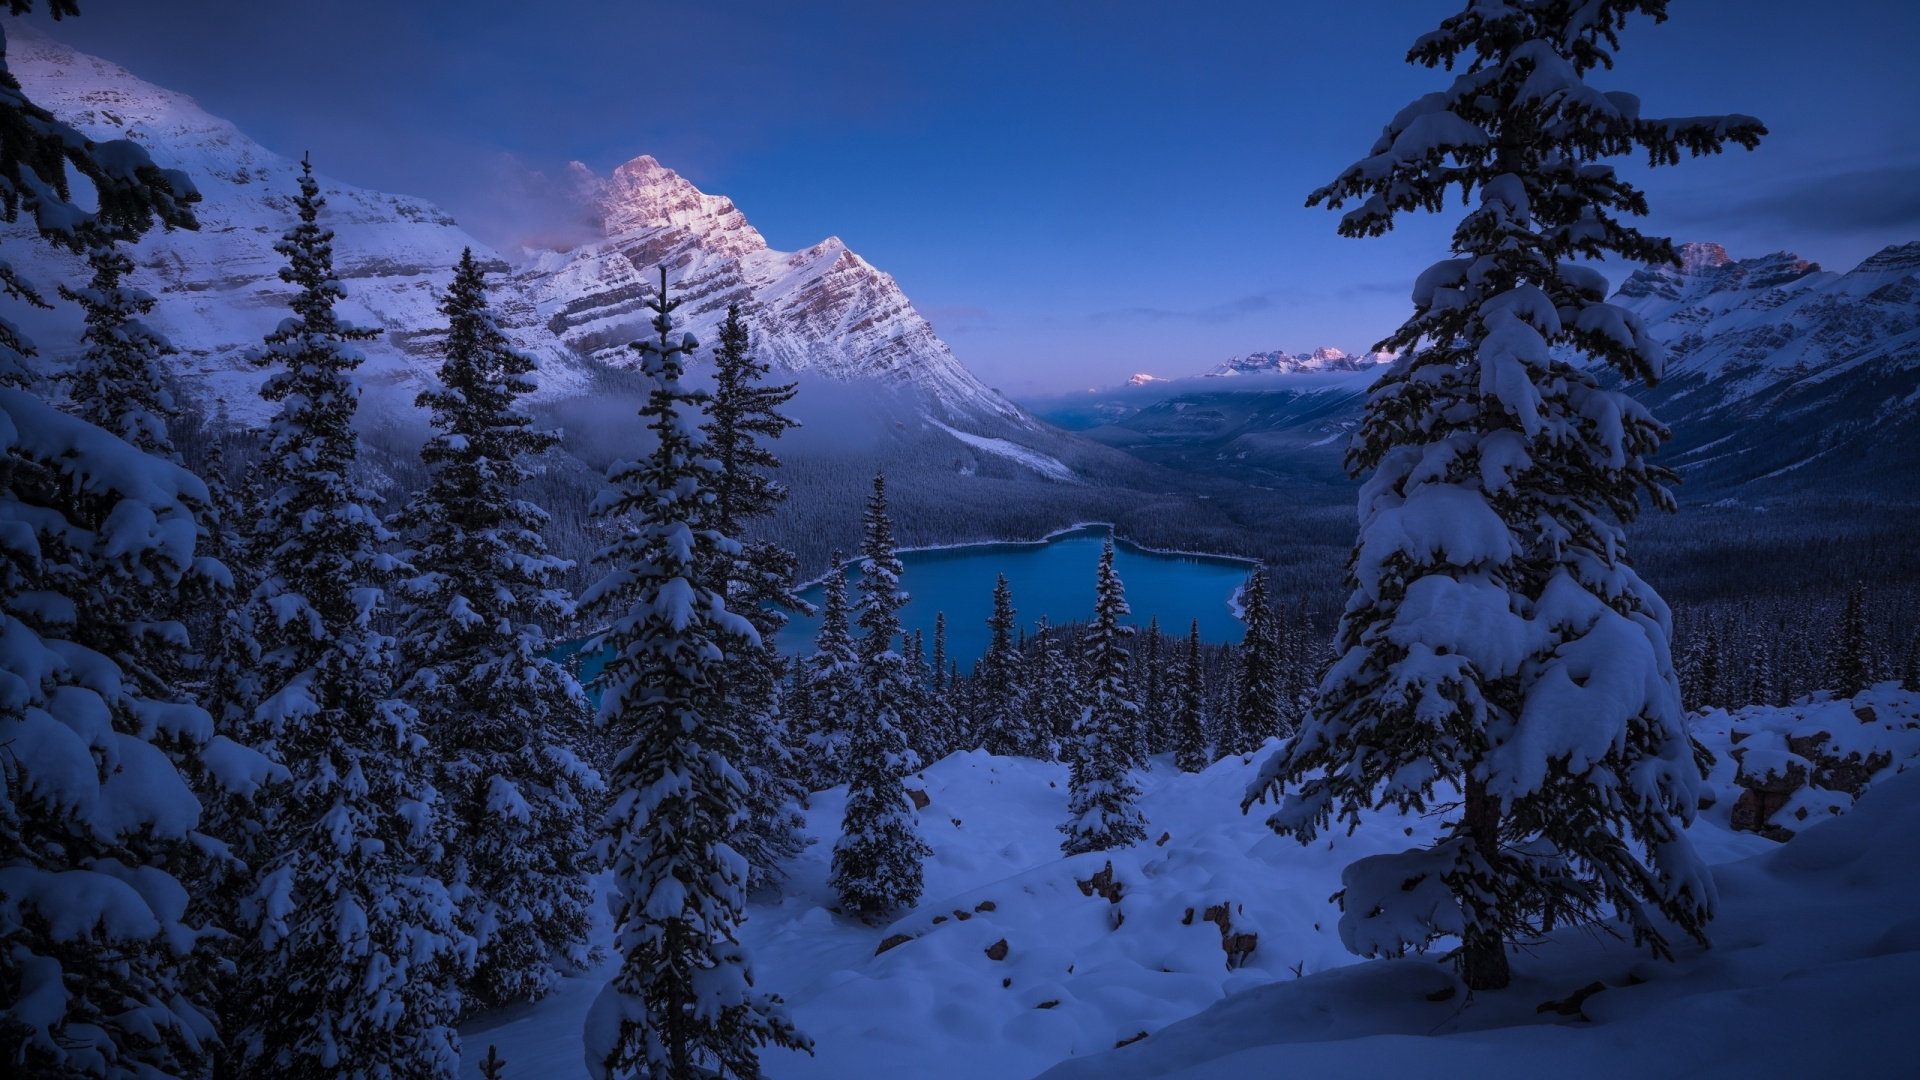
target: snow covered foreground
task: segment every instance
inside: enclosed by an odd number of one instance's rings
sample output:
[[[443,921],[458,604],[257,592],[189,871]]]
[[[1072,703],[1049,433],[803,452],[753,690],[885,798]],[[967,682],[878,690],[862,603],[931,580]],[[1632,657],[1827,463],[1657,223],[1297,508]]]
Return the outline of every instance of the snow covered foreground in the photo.
[[[1255,764],[1229,757],[1200,775],[1182,775],[1162,760],[1143,778],[1150,843],[1111,856],[1118,903],[1101,894],[1108,854],[1060,858],[1055,824],[1065,818],[1065,768],[977,752],[955,755],[926,770],[921,832],[934,847],[922,906],[889,926],[868,927],[834,914],[826,867],[845,789],[815,795],[809,825],[822,840],[798,860],[784,898],[751,905],[744,935],[756,958],[759,984],[782,993],[817,1046],[814,1057],[769,1050],[763,1063],[773,1080],[859,1076],[1022,1080],[1050,1069],[1055,1078],[1239,1078],[1338,1065],[1349,1075],[1465,1076],[1499,1066],[1512,1075],[1714,1076],[1782,1069],[1807,1075],[1890,1075],[1892,1046],[1920,999],[1920,775],[1887,769],[1847,815],[1809,825],[1785,846],[1727,827],[1731,782],[1691,832],[1722,893],[1710,952],[1684,945],[1674,965],[1584,931],[1565,934],[1533,955],[1518,955],[1513,988],[1469,999],[1448,967],[1426,960],[1360,962],[1339,945],[1334,893],[1342,866],[1361,856],[1426,842],[1434,822],[1378,816],[1356,835],[1304,848],[1237,810]],[[569,980],[560,994],[534,1006],[481,1018],[464,1029],[468,1077],[494,1043],[513,1077],[584,1078],[580,1025],[604,974]],[[1564,1014],[1537,1009],[1598,981],[1607,986]],[[1702,741],[1725,759],[1724,723],[1698,728]],[[1915,700],[1900,694],[1901,726],[1920,717]],[[1225,945],[1254,950],[1230,970]]]

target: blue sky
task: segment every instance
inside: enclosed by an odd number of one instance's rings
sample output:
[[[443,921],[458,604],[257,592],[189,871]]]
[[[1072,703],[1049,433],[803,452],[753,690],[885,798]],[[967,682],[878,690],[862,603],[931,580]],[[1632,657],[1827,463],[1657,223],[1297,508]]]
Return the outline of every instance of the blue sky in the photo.
[[[340,0],[302,4],[248,0],[82,0],[83,17],[49,29],[58,37],[187,94],[283,154],[311,150],[322,170],[356,184],[432,197],[491,243],[563,235],[568,213],[543,194],[541,179],[576,158],[600,172],[647,152],[709,191],[730,195],[776,248],[796,249],[833,234],[896,278],[968,365],[1013,396],[1116,382],[1135,371],[1186,375],[1237,352],[1329,344],[1363,348],[1404,317],[1412,274],[1444,253],[1447,220],[1416,222],[1379,241],[1338,239],[1332,213],[1302,207],[1307,192],[1364,152],[1386,118],[1445,77],[1403,64],[1406,45],[1455,9],[1459,0],[1230,3],[655,3],[632,0]],[[1680,239],[1718,239],[1739,255],[1789,249],[1842,270],[1879,247],[1920,237],[1920,5],[1899,0],[1676,0],[1667,25],[1634,24],[1615,70],[1591,81],[1641,94],[1649,114],[1754,113],[1774,132],[1761,149],[1645,174],[1658,226]]]

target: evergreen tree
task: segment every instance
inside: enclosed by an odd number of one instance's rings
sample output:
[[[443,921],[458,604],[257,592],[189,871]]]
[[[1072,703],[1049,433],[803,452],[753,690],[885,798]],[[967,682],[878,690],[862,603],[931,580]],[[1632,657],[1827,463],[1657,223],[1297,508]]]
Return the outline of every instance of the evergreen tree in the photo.
[[[864,633],[859,642],[859,690],[849,735],[849,789],[841,835],[834,848],[831,882],[847,912],[872,920],[916,902],[922,890],[923,861],[931,850],[917,834],[917,815],[902,783],[920,764],[902,735],[903,709],[912,698],[911,677],[893,642],[900,633],[899,611],[909,599],[899,588],[900,569],[887,510],[883,476],[876,474],[864,521],[858,624]]]
[[[111,624],[108,613],[135,614],[168,604],[197,572],[219,576],[197,545],[211,493],[192,473],[87,421],[54,410],[27,388],[37,381],[33,345],[11,319],[0,316],[0,514],[9,536],[0,561],[0,765],[0,864],[6,876],[0,910],[0,1057],[13,1077],[187,1078],[204,1071],[215,1004],[201,975],[218,931],[178,904],[207,847],[200,805],[186,777],[245,784],[265,763],[246,754],[207,754],[215,735],[207,713],[123,662],[123,648],[146,633],[178,641],[179,626]],[[135,239],[156,224],[193,229],[196,192],[183,173],[162,170],[131,140],[96,145],[31,101],[0,62],[0,219],[15,225],[24,211],[34,227],[12,230],[8,244],[39,241],[76,254]],[[49,306],[31,282],[0,258],[0,292],[11,305]],[[74,202],[71,184],[76,177],[92,187],[91,210]],[[75,14],[70,0],[52,0],[54,16]],[[28,0],[12,0],[13,15],[31,10]]]
[[[1059,828],[1066,836],[1061,848],[1069,854],[1126,847],[1145,838],[1145,821],[1136,804],[1139,793],[1129,773],[1138,764],[1136,736],[1139,708],[1128,686],[1128,652],[1123,643],[1134,629],[1119,622],[1130,610],[1124,598],[1124,586],[1113,567],[1114,545],[1109,536],[1098,564],[1095,616],[1084,643],[1089,675],[1085,703],[1073,733],[1074,748],[1070,763],[1069,821]]]
[[[93,276],[87,286],[77,289],[60,286],[61,296],[80,305],[85,312],[83,340],[88,347],[67,380],[78,415],[146,452],[176,463],[181,461],[168,433],[168,422],[175,415],[174,401],[166,387],[162,358],[176,352],[168,341],[139,319],[153,310],[155,297],[122,281],[133,269],[133,262],[114,244],[93,246],[86,257]]]
[[[759,1076],[758,1051],[766,1045],[807,1048],[777,998],[754,991],[750,961],[736,936],[746,898],[746,866],[726,841],[738,828],[747,795],[745,780],[731,763],[740,746],[722,721],[723,642],[760,643],[751,622],[727,609],[724,597],[702,579],[715,560],[739,556],[740,545],[713,527],[713,492],[719,468],[695,419],[707,397],[682,382],[687,355],[698,346],[690,334],[674,341],[665,267],[650,305],[657,339],[633,343],[651,390],[641,412],[657,442],[643,461],[615,463],[594,511],[622,522],[621,536],[597,555],[610,569],[580,600],[584,611],[610,619],[600,642],[609,650],[598,719],[621,746],[610,776],[612,800],[601,848],[614,880],[613,909],[620,966],[589,1012],[586,1037],[587,1064],[598,1077]]]
[[[942,757],[962,748],[959,737],[959,718],[952,699],[953,683],[949,676],[949,662],[946,643],[946,619],[942,610],[936,613],[935,625],[928,665],[928,693],[926,726],[937,735],[938,748]]]
[[[1171,724],[1176,736],[1175,754],[1177,767],[1186,772],[1199,772],[1204,770],[1212,760],[1207,750],[1201,642],[1196,618],[1191,624],[1186,648],[1174,673],[1176,699]]]
[[[1070,735],[1078,710],[1079,698],[1073,676],[1073,669],[1060,645],[1059,634],[1043,616],[1038,623],[1030,648],[1031,658],[1027,668],[1034,674],[1026,697],[1029,722],[1041,741],[1038,756],[1043,760],[1052,760],[1059,755],[1061,746]]]
[[[1172,746],[1167,672],[1163,657],[1163,641],[1156,614],[1151,619],[1142,639],[1140,686],[1140,754],[1143,760],[1150,755],[1170,750]]]
[[[807,671],[807,687],[811,725],[801,732],[811,767],[810,786],[817,791],[845,782],[849,759],[848,741],[858,697],[860,670],[851,627],[843,552],[833,551],[830,570],[823,583],[824,594],[814,653],[803,662]]]
[[[1240,664],[1233,720],[1233,743],[1226,751],[1241,754],[1258,750],[1268,738],[1280,734],[1284,703],[1282,643],[1263,568],[1256,567],[1247,580],[1241,598],[1242,616],[1246,629],[1239,651]]]
[[[376,496],[352,481],[360,445],[352,425],[359,391],[350,374],[362,358],[350,343],[375,336],[339,320],[333,306],[345,294],[332,269],[332,233],[317,222],[323,201],[309,165],[303,164],[295,225],[275,247],[289,260],[280,277],[296,287],[292,315],[268,336],[259,361],[279,368],[262,384],[262,396],[280,405],[267,430],[264,466],[269,489],[255,535],[265,569],[252,597],[252,620],[260,641],[262,698],[251,725],[256,743],[291,773],[291,785],[269,812],[252,906],[258,922],[241,973],[250,1023],[244,1037],[255,1071],[290,1078],[354,1075],[452,1076],[458,1067],[456,976],[471,954],[471,941],[457,926],[455,906],[431,865],[438,860],[438,796],[430,780],[428,746],[413,708],[393,696],[393,642],[371,624],[396,561],[376,549],[390,538],[375,512]]]
[[[557,446],[559,435],[537,429],[517,401],[534,390],[534,359],[512,348],[490,312],[484,272],[469,249],[463,253],[440,311],[449,321],[438,385],[417,397],[436,430],[419,452],[431,479],[392,519],[414,573],[399,582],[401,696],[418,709],[420,730],[436,749],[434,783],[442,798],[443,873],[478,953],[464,988],[472,1008],[538,999],[554,989],[565,970],[585,966],[592,897],[585,862],[590,840],[583,814],[602,781],[571,749],[581,743],[584,698],[575,678],[546,655],[552,646],[542,626],[572,619],[573,605],[558,581],[573,564],[548,553],[541,535],[549,515],[516,492],[533,475],[524,460]]]
[[[1694,816],[1699,782],[1668,651],[1670,612],[1626,561],[1623,522],[1637,515],[1639,492],[1669,510],[1668,472],[1647,461],[1667,431],[1628,394],[1601,386],[1595,368],[1649,382],[1660,375],[1665,353],[1633,313],[1607,303],[1605,278],[1577,260],[1606,257],[1678,265],[1673,246],[1625,224],[1647,204],[1603,159],[1644,149],[1654,165],[1757,141],[1765,129],[1749,116],[1643,119],[1637,97],[1588,88],[1584,76],[1611,63],[1618,32],[1635,12],[1663,20],[1665,0],[1521,0],[1470,6],[1415,42],[1408,61],[1457,71],[1450,85],[1399,112],[1366,158],[1309,197],[1309,205],[1359,203],[1340,220],[1343,236],[1380,236],[1405,212],[1441,210],[1450,185],[1479,200],[1453,232],[1453,255],[1418,276],[1412,318],[1378,347],[1400,354],[1373,387],[1348,465],[1373,472],[1361,492],[1361,527],[1335,661],[1303,732],[1269,761],[1248,800],[1294,786],[1270,824],[1309,842],[1337,815],[1350,824],[1371,807],[1427,810],[1437,784],[1465,795],[1451,831],[1430,849],[1371,857],[1347,868],[1342,937],[1367,954],[1395,954],[1453,934],[1468,987],[1489,990],[1508,984],[1507,941],[1529,939],[1544,926],[1600,917],[1609,906],[1661,954],[1663,920],[1697,938],[1710,915],[1713,886],[1680,826]]]
[[[1866,610],[1866,585],[1857,581],[1849,591],[1837,634],[1829,651],[1827,680],[1836,697],[1851,698],[1868,688],[1873,683],[1874,663],[1867,627]]]
[[[730,843],[749,862],[749,888],[774,886],[785,880],[784,865],[808,844],[798,806],[807,794],[801,782],[806,768],[793,752],[779,689],[787,668],[775,642],[793,610],[812,611],[793,591],[799,561],[793,553],[767,540],[744,541],[738,555],[715,559],[713,586],[726,597],[727,606],[753,624],[763,644],[757,647],[728,646],[723,678],[725,719],[742,743],[737,764],[748,785],[747,811]],[[788,494],[769,474],[782,463],[762,441],[777,439],[799,423],[779,411],[796,393],[796,384],[764,385],[770,366],[751,355],[749,331],[733,304],[720,328],[715,356],[714,389],[702,428],[719,469],[714,481],[713,526],[727,537],[743,538],[750,523],[771,515]]]
[[[995,755],[1020,755],[1030,753],[1034,745],[1021,699],[1022,679],[1021,654],[1014,640],[1017,624],[1008,581],[1004,575],[999,575],[993,592],[992,612],[986,621],[990,631],[988,647],[976,666],[973,679],[976,693],[972,723],[980,747]]]

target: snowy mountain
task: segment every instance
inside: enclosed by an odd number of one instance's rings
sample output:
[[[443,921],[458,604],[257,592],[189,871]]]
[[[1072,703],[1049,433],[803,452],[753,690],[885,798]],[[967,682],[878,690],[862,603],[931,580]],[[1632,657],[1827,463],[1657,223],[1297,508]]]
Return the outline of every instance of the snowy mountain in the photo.
[[[1679,471],[1688,498],[1766,496],[1797,491],[1913,493],[1912,476],[1920,467],[1920,242],[1887,247],[1842,275],[1787,253],[1736,260],[1717,243],[1684,244],[1681,266],[1640,269],[1625,279],[1613,300],[1639,314],[1671,351],[1665,378],[1656,386],[1633,389],[1674,432],[1658,460]],[[1378,357],[1324,348],[1307,354],[1262,353],[1231,359],[1206,373],[1205,385],[1152,383],[1028,404],[1045,419],[1157,463],[1194,471],[1224,472],[1264,486],[1307,477],[1323,482],[1343,476],[1346,435],[1359,420]]]
[[[833,237],[795,253],[773,251],[730,199],[701,192],[681,176],[644,154],[622,165],[606,178],[593,176],[576,163],[574,178],[603,222],[607,238],[569,251],[542,253],[516,280],[545,315],[549,329],[573,349],[618,365],[626,362],[625,344],[646,330],[644,304],[656,287],[652,277],[658,265],[668,265],[670,289],[689,300],[676,314],[697,337],[708,339],[734,303],[757,331],[760,356],[788,370],[911,384],[954,418],[987,417],[1027,424],[1019,409],[967,372],[894,281]]]
[[[198,232],[151,233],[134,248],[135,283],[161,298],[150,320],[176,345],[175,370],[195,396],[224,400],[235,417],[248,420],[265,414],[255,391],[263,375],[246,356],[285,315],[291,288],[277,278],[285,259],[273,247],[290,222],[298,163],[270,152],[187,97],[143,82],[118,66],[72,50],[17,21],[8,27],[8,65],[33,99],[93,139],[133,138],[163,166],[185,170],[202,192]],[[346,318],[387,332],[362,346],[368,358],[358,375],[375,403],[399,389],[408,403],[438,361],[431,348],[438,296],[463,248],[471,247],[498,272],[507,264],[433,205],[414,198],[374,192],[323,179],[339,272],[350,296],[339,308]],[[501,290],[494,300],[515,343],[541,358],[543,395],[563,395],[584,386],[584,369],[543,327],[531,305],[514,290]],[[49,251],[44,245],[8,244],[39,281],[78,280],[85,276],[81,260]],[[73,333],[36,333],[52,348]],[[78,317],[63,309],[38,322]]]
[[[1667,376],[1658,386],[1638,393],[1674,431],[1675,438],[1660,458],[1699,488],[1863,486],[1910,493],[1920,426],[1920,241],[1886,247],[1846,273],[1834,273],[1787,253],[1735,260],[1719,244],[1689,244],[1682,247],[1683,266],[1637,270],[1623,283],[1614,300],[1640,313],[1671,352]]]
[[[1369,370],[1381,361],[1374,353],[1350,354],[1336,347],[1322,346],[1307,352],[1289,354],[1283,351],[1257,352],[1231,358],[1202,373],[1206,377],[1225,377],[1253,374],[1287,374],[1332,371]]]
[[[470,246],[497,275],[493,303],[514,343],[541,359],[541,398],[579,395],[600,363],[625,364],[625,344],[647,330],[641,312],[656,265],[666,263],[673,290],[691,297],[679,313],[685,329],[708,341],[730,302],[742,305],[762,357],[789,371],[917,389],[921,407],[943,420],[1002,432],[1034,427],[1021,411],[968,373],[895,283],[833,237],[797,254],[772,251],[730,200],[703,192],[645,155],[599,179],[577,166],[574,179],[605,225],[606,239],[563,253],[546,252],[515,268],[429,202],[322,179],[338,266],[350,297],[340,308],[348,319],[386,331],[368,346],[360,377],[374,406],[405,407],[437,366],[435,306],[461,250]],[[135,283],[161,298],[152,320],[180,349],[175,368],[195,397],[223,399],[237,419],[258,418],[263,407],[254,392],[262,376],[246,355],[284,315],[288,288],[277,277],[284,260],[272,248],[289,223],[297,162],[274,154],[191,100],[18,24],[8,27],[8,64],[32,98],[92,138],[134,138],[162,165],[188,171],[204,195],[198,232],[153,233],[137,246]],[[19,244],[37,264],[25,268],[45,282],[82,277],[80,261]],[[32,320],[49,346],[74,337],[63,313]]]

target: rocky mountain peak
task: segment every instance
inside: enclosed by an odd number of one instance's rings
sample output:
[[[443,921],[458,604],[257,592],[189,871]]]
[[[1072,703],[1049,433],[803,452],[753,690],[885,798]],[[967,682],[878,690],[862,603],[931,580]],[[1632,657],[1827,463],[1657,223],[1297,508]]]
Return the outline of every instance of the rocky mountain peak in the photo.
[[[735,258],[767,247],[764,239],[746,220],[730,198],[703,193],[690,182],[649,155],[641,155],[617,167],[610,176],[601,179],[574,162],[591,204],[595,207],[610,238],[648,230],[672,230],[696,236],[704,249]]]
[[[1724,247],[1718,243],[1706,242],[1691,242],[1680,245],[1679,252],[1682,262],[1682,273],[1694,274],[1707,269],[1723,266],[1733,260]]]
[[[1850,274],[1912,273],[1920,270],[1920,240],[1903,244],[1887,246],[1861,262]]]

